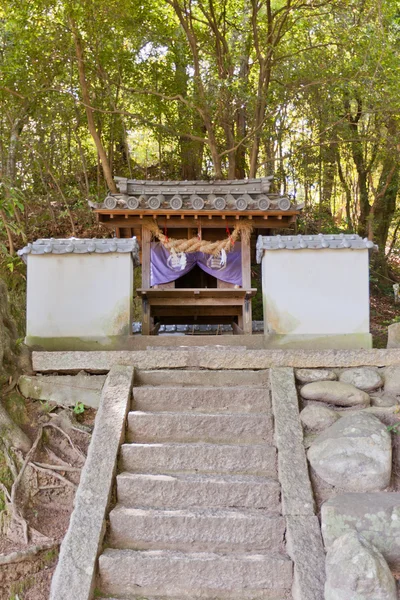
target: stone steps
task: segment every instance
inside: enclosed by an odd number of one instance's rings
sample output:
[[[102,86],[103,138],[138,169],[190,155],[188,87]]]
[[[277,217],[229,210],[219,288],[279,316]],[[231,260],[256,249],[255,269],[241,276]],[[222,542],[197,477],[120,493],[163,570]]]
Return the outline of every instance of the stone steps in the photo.
[[[126,442],[121,446],[117,483],[117,504],[109,515],[109,531],[105,549],[99,560],[99,576],[97,587],[104,596],[128,600],[291,600],[292,564],[285,553],[285,519],[281,515],[281,490],[278,478],[268,371],[139,370],[136,375],[137,387],[133,388],[132,410],[127,416]]]
[[[179,386],[148,386],[136,387],[133,391],[132,410],[156,412],[167,411],[171,412],[186,411],[206,413],[252,413],[267,412],[271,410],[271,402],[267,389],[259,387],[211,387],[209,384],[205,386],[189,386],[185,387]]]
[[[135,386],[185,387],[233,387],[268,388],[269,382],[269,374],[267,370],[261,370],[253,371],[247,370],[243,371],[239,370],[218,370],[214,371],[177,369],[163,370],[165,369],[147,371],[138,369],[135,375]]]
[[[128,428],[125,441],[141,443],[146,442],[152,443],[173,442],[183,443],[190,442],[201,442],[219,444],[254,444],[273,443],[273,427],[272,416],[263,413],[245,414],[247,413],[223,414],[203,413],[193,414],[189,412],[149,412],[136,411],[128,413]]]
[[[266,477],[277,478],[276,451],[274,447],[260,444],[256,445],[230,445],[199,443],[157,443],[139,444],[122,444],[120,456],[120,471],[128,471],[134,473],[190,473],[262,475]]]
[[[126,549],[115,549],[107,548],[99,558],[100,587],[103,594],[113,595],[126,598],[189,599],[199,598],[208,599],[224,599],[262,600],[266,599],[282,600],[288,597],[292,582],[292,563],[285,556],[276,554],[231,554],[180,552],[161,550],[138,551]]]
[[[110,543],[113,548],[144,550],[148,549],[161,550],[176,550],[190,552],[250,552],[254,553],[265,552],[281,552],[283,548],[283,541],[285,529],[285,521],[283,517],[269,515],[256,510],[198,509],[167,510],[148,508],[128,508],[119,505],[110,512]]]
[[[266,477],[206,475],[194,474],[189,475],[177,474],[142,474],[122,473],[117,476],[117,494],[119,503],[126,507],[192,508],[196,507],[227,508],[263,509],[270,514],[279,514],[280,508],[280,487],[278,481]]]

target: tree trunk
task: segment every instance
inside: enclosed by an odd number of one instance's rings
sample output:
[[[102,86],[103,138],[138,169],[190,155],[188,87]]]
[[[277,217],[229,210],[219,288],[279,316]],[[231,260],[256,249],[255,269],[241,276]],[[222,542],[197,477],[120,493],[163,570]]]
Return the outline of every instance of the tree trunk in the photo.
[[[376,266],[383,275],[387,275],[387,267],[386,246],[390,227],[396,208],[396,200],[399,189],[400,177],[400,165],[398,159],[394,153],[386,155],[381,173],[373,207],[370,214],[370,227],[373,239],[378,245],[378,253],[375,259]]]
[[[367,167],[366,159],[364,155],[363,147],[358,128],[358,125],[363,113],[363,108],[361,99],[357,98],[357,114],[353,117],[350,111],[350,104],[347,97],[344,104],[347,114],[347,118],[351,135],[351,147],[353,160],[357,171],[358,180],[359,202],[360,211],[358,225],[358,234],[364,237],[368,235],[368,220],[371,208],[369,201],[368,184],[368,177],[372,164]]]
[[[204,148],[204,143],[194,140],[189,139],[183,135],[179,138],[181,180],[197,180],[201,178]],[[175,43],[174,50],[175,78],[175,88],[178,94],[186,99],[188,95],[188,85],[187,62],[185,58],[184,43],[180,36]],[[183,103],[178,103],[179,123],[178,121],[179,130],[183,132],[189,127],[191,132],[200,136],[205,134],[205,129],[199,114],[196,112],[190,117],[191,121],[188,124],[188,113],[187,108]]]
[[[352,221],[351,208],[352,198],[351,191],[350,187],[347,182],[343,170],[339,151],[337,151],[337,162],[339,178],[345,193],[346,203],[346,216],[347,228],[350,232],[353,226]]]
[[[0,384],[7,384],[10,377],[15,376],[18,370],[18,357],[16,348],[17,330],[8,310],[8,302],[7,289],[4,283],[0,279]],[[29,439],[25,434],[11,419],[0,402],[0,436],[3,441],[12,446],[26,453],[31,448],[31,443]]]
[[[111,193],[117,193],[117,189],[113,179],[111,169],[106,152],[104,148],[99,134],[96,128],[93,111],[91,107],[91,102],[88,85],[85,72],[84,54],[81,39],[75,23],[71,17],[70,19],[70,23],[73,34],[78,65],[79,78],[82,96],[85,108],[88,124],[88,128],[91,135],[96,146],[100,160],[106,183]]]

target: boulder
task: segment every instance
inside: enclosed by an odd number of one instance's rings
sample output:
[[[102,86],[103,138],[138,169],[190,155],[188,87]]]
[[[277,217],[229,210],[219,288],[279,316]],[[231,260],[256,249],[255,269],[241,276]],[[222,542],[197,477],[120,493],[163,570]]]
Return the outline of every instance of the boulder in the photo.
[[[397,600],[396,583],[385,560],[379,551],[355,532],[350,532],[338,538],[328,552],[326,559],[326,569],[325,600]]]
[[[309,383],[319,381],[337,380],[336,374],[332,370],[324,369],[296,369],[295,373],[296,379],[302,383]]]
[[[339,377],[340,382],[351,384],[358,388],[367,392],[381,388],[384,384],[378,370],[371,367],[359,367],[344,370]]]
[[[326,549],[330,549],[337,538],[351,531],[356,531],[377,548],[391,567],[398,571],[400,567],[400,493],[382,493],[355,493],[341,494],[325,502],[321,509],[321,528]]]
[[[318,436],[312,444],[308,451],[308,458],[314,470],[324,481],[345,491],[363,492],[384,490],[389,484],[391,476],[392,450],[391,437],[385,426],[375,416],[360,412],[350,416],[346,416],[341,418]]]
[[[396,396],[400,395],[400,366],[390,366],[385,368],[384,373],[384,389],[385,393]]]
[[[312,382],[302,387],[300,393],[303,398],[309,400],[320,401],[339,406],[355,406],[364,407],[370,405],[370,396],[365,392],[358,389],[353,385],[346,383],[335,381]]]
[[[389,394],[384,393],[384,394],[377,396],[371,397],[371,400],[372,406],[377,407],[391,407],[396,405],[399,403],[399,399],[396,396]]]
[[[337,412],[322,405],[308,405],[300,412],[300,417],[303,427],[306,432],[320,432],[326,429],[340,418],[340,416]]]

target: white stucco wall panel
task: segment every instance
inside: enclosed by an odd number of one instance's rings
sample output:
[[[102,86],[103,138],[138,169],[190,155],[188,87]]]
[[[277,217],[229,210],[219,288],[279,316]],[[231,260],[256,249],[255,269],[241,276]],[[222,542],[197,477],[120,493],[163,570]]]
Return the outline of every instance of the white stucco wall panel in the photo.
[[[132,321],[133,277],[133,265],[131,253],[109,253],[103,254],[28,255],[27,308],[27,337],[52,338],[75,337],[84,338],[129,335]]]
[[[315,334],[348,334],[369,332],[369,261],[368,250],[336,249],[312,249],[290,250],[264,250],[262,261],[262,276],[264,311],[265,331],[280,334],[304,335]]]

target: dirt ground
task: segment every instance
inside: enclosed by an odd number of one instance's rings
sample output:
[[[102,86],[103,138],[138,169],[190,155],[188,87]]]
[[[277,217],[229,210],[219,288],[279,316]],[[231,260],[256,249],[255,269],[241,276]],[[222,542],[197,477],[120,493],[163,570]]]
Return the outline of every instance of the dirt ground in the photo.
[[[48,600],[51,579],[57,560],[59,545],[67,529],[73,506],[73,500],[80,476],[80,472],[85,460],[95,416],[95,411],[87,408],[82,415],[74,415],[72,411],[68,411],[52,406],[46,402],[18,400],[15,395],[8,402],[10,413],[33,442],[36,438],[39,431],[43,428],[40,442],[23,474],[16,496],[16,501],[23,517],[28,525],[29,540],[27,545],[24,540],[23,529],[19,523],[9,517],[10,510],[3,510],[0,520],[0,600]],[[10,564],[3,564],[5,557],[13,553],[24,553],[29,547],[47,545],[47,548],[23,560],[17,555]],[[21,467],[22,457],[15,456],[15,462]],[[4,463],[0,468],[4,478]],[[10,487],[10,472],[6,478]]]
[[[373,336],[373,346],[376,348],[386,348],[388,331],[388,326],[400,317],[400,304],[395,304],[393,296],[388,295],[371,291],[370,306],[370,330]]]

